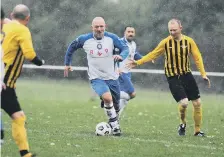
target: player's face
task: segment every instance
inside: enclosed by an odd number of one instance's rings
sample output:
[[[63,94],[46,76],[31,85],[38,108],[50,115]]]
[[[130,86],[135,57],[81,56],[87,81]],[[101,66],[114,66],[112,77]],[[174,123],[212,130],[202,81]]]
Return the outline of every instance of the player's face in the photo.
[[[102,38],[104,36],[105,28],[106,26],[104,21],[97,21],[92,24],[92,29],[95,37],[98,38]]]
[[[133,40],[135,36],[135,29],[132,27],[127,27],[125,31],[125,37],[129,42]]]
[[[172,22],[174,23],[169,23],[168,26],[169,32],[171,36],[175,39],[176,39],[181,35],[182,27],[176,22]]]

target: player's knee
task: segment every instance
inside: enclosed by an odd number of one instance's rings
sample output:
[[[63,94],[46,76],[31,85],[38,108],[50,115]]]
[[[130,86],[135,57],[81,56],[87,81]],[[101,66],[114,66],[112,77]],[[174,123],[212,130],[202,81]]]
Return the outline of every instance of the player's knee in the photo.
[[[201,99],[199,98],[195,100],[192,100],[192,103],[194,107],[200,107],[201,105]]]
[[[181,107],[185,107],[185,109],[188,105],[188,98],[185,98],[181,100],[180,99],[179,104],[183,106]]]
[[[132,99],[136,97],[136,93],[134,92],[130,94],[130,99]]]
[[[12,120],[13,119],[17,119],[23,117],[25,117],[25,115],[23,111],[19,111],[14,113],[11,115]]]
[[[101,97],[105,104],[108,104],[112,102],[112,97],[110,93],[109,92],[105,92],[107,93],[104,93]]]

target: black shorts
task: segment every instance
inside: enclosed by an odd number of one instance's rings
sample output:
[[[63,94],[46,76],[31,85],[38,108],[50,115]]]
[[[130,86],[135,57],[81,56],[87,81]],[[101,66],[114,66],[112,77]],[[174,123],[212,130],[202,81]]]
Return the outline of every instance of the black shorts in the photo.
[[[17,99],[16,93],[14,88],[10,88],[8,86],[5,90],[3,89],[2,88],[1,97],[1,107],[11,118],[11,115],[15,113],[16,112],[21,111],[21,108],[19,103]]]
[[[201,97],[200,96],[200,95],[198,87],[196,82],[191,72],[190,72],[183,75],[167,77],[167,78],[169,85],[170,90],[175,100],[178,102],[183,99],[186,98],[188,98],[188,100],[195,100]]]

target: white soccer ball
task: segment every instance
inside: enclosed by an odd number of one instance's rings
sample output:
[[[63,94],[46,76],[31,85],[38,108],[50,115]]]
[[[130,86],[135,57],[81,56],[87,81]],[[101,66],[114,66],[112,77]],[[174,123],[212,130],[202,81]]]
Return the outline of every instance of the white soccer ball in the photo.
[[[111,134],[112,129],[111,128],[109,124],[105,122],[101,122],[96,125],[96,129],[95,132],[97,136],[105,136]]]

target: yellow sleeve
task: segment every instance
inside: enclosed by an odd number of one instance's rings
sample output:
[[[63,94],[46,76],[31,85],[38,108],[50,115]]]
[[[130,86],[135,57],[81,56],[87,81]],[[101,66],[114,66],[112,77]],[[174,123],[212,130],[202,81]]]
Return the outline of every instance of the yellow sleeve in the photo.
[[[157,58],[162,54],[165,52],[165,45],[166,39],[162,40],[154,50],[150,52],[146,55],[141,58],[140,60],[136,61],[137,65],[140,65],[153,60]]]
[[[26,28],[23,29],[19,31],[21,32],[18,32],[18,38],[19,44],[23,54],[27,60],[28,59],[30,61],[32,61],[36,56],[36,54],[33,47],[32,39],[31,34],[28,28],[24,29]]]
[[[193,56],[193,58],[197,67],[200,72],[202,76],[206,76],[206,72],[205,71],[202,57],[200,52],[198,48],[198,47],[193,39],[190,40],[191,48],[191,52]]]

